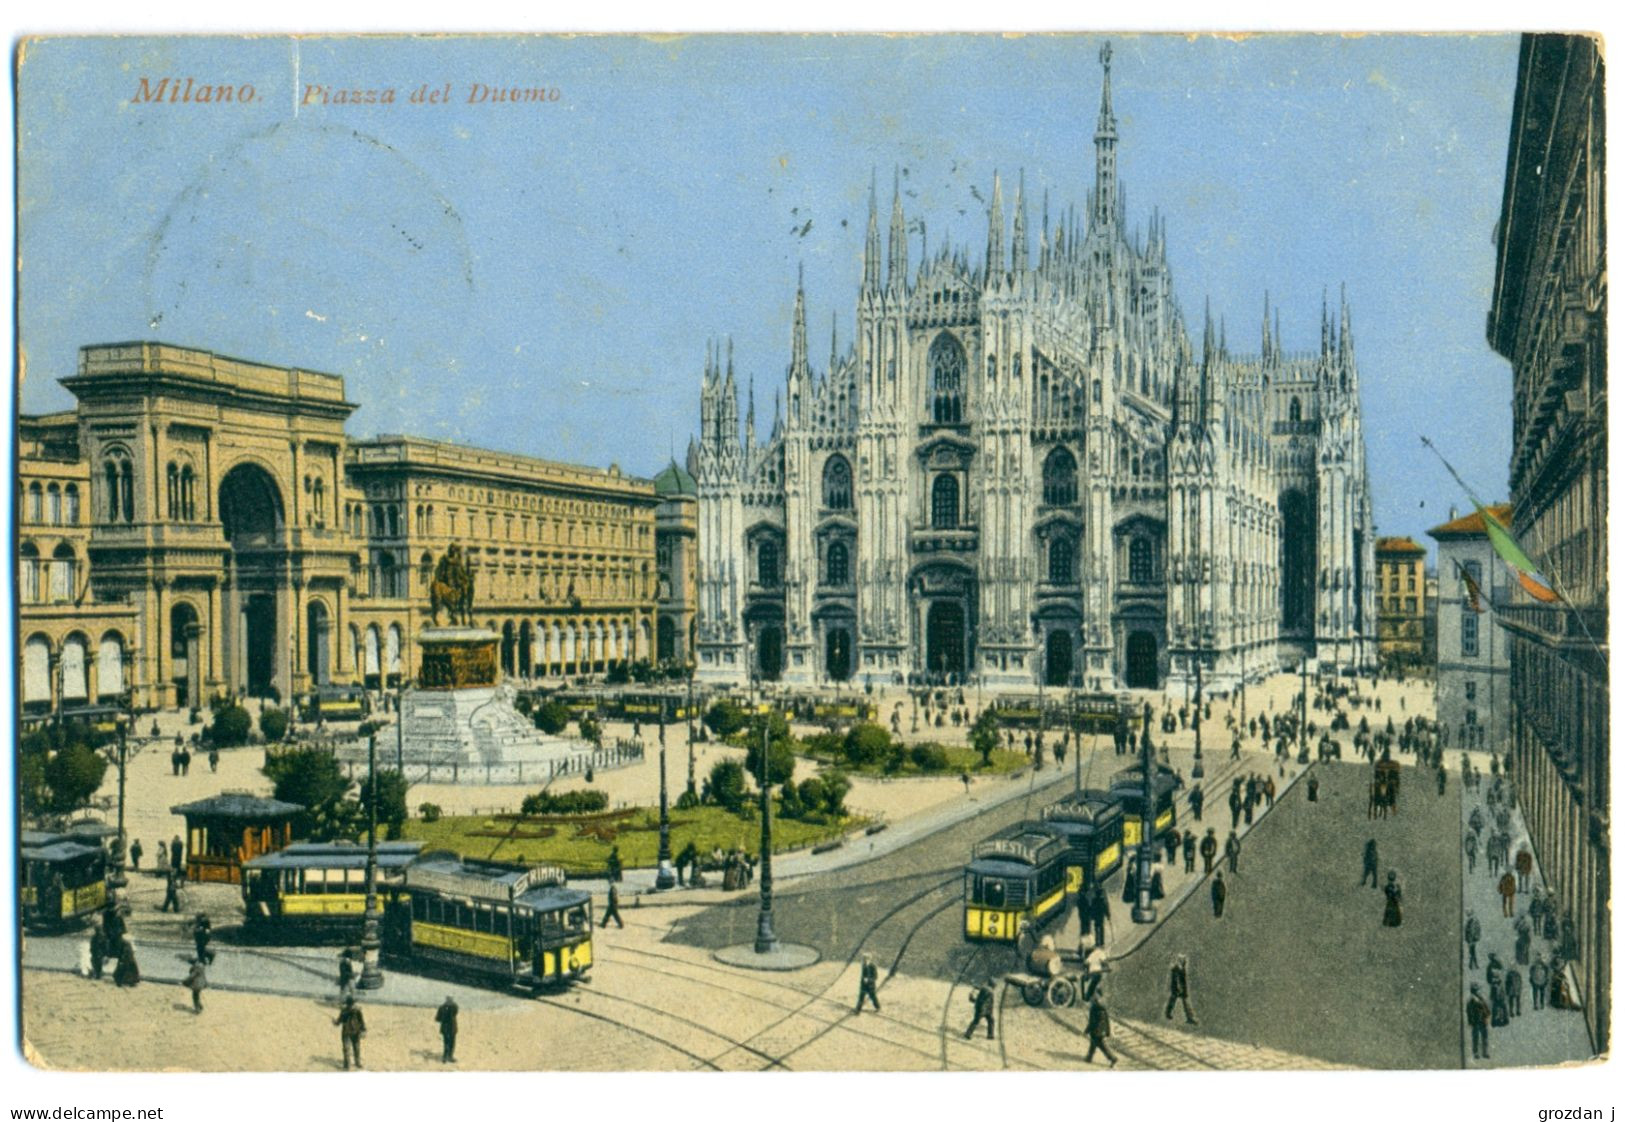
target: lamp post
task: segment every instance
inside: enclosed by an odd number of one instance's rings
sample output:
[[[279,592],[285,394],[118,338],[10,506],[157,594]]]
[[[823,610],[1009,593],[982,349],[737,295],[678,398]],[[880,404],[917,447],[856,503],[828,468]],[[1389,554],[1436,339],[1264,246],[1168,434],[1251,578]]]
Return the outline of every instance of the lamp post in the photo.
[[[1137,897],[1132,913],[1134,923],[1154,923],[1157,919],[1157,911],[1151,897],[1151,885],[1153,858],[1152,843],[1156,814],[1154,791],[1154,765],[1151,732],[1151,706],[1148,701],[1144,707],[1144,718],[1141,748],[1141,761],[1144,784],[1140,836],[1137,854]]]
[[[1298,763],[1303,764],[1308,762],[1308,753],[1306,740],[1308,719],[1307,712],[1307,668],[1308,660],[1306,656],[1300,663],[1300,712],[1299,735],[1300,750],[1298,757]]]
[[[688,664],[687,689],[687,791],[690,796],[697,795],[695,772],[695,753],[694,744],[695,738],[694,715],[693,684],[695,666],[691,659]]]
[[[125,720],[119,720],[117,728],[117,744],[115,761],[118,771],[117,806],[117,832],[113,845],[113,871],[107,882],[114,903],[121,906],[125,905],[127,896],[127,870],[126,863],[127,845],[125,821],[127,760],[129,755],[128,744],[128,729],[133,726],[135,718],[132,710]]]
[[[780,945],[773,928],[772,915],[772,877],[771,864],[772,840],[769,747],[771,720],[769,714],[764,714],[759,780],[761,800],[760,907],[754,949],[758,955],[779,953]]]
[[[1202,661],[1199,655],[1196,659],[1196,690],[1194,720],[1195,738],[1195,749],[1192,776],[1193,780],[1205,778],[1205,769],[1203,764],[1201,723],[1202,719]]]
[[[363,956],[362,972],[358,981],[359,988],[366,990],[381,988],[385,980],[379,965],[380,939],[379,935],[380,915],[377,891],[377,805],[376,732],[371,732],[368,738],[369,781],[368,834],[368,845],[365,869],[365,901],[361,945]]]
[[[666,735],[663,708],[658,733],[660,746],[659,759],[660,792],[659,797],[659,833],[655,889],[663,891],[676,887],[676,878],[671,856],[666,763]]]

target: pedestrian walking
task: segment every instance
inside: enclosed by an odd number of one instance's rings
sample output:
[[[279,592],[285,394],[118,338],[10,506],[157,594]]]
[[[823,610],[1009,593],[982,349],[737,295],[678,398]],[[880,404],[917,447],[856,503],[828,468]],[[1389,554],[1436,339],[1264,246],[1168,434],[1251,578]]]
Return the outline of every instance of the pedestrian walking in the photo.
[[[1097,943],[1084,959],[1083,972],[1083,999],[1090,1000],[1098,990],[1107,971],[1108,961],[1103,945]]]
[[[622,878],[623,868],[618,846],[613,846],[606,862],[606,878],[612,884],[620,882]]]
[[[1098,988],[1090,1001],[1087,1031],[1089,1048],[1085,1058],[1085,1063],[1092,1063],[1097,1050],[1105,1055],[1112,1067],[1116,1066],[1117,1060],[1107,1043],[1110,1033],[1110,1018],[1104,1000],[1104,995]]]
[[[1098,947],[1103,946],[1105,939],[1105,931],[1109,916],[1109,902],[1101,885],[1097,881],[1093,886],[1091,892],[1090,917],[1093,928],[1094,945]]]
[[[1192,814],[1196,821],[1201,822],[1205,798],[1202,787],[1198,785],[1192,789],[1187,798]]]
[[[1239,872],[1239,856],[1241,849],[1241,844],[1236,832],[1232,831],[1226,841],[1225,846],[1225,855],[1229,871],[1233,876]]]
[[[1502,899],[1502,913],[1504,917],[1511,918],[1515,915],[1515,900],[1517,889],[1517,882],[1513,873],[1509,871],[1504,873],[1498,882],[1497,887]]]
[[[361,1008],[356,1004],[354,995],[347,995],[339,1015],[333,1023],[341,1028],[341,1043],[344,1070],[350,1070],[353,1062],[355,1068],[362,1069],[361,1042],[366,1030],[365,1020]]]
[[[1368,876],[1373,888],[1379,888],[1379,861],[1377,841],[1372,837],[1367,842],[1364,848],[1361,887],[1365,885]]]
[[[1210,894],[1214,918],[1222,918],[1227,896],[1227,889],[1222,872],[1215,872],[1211,883]]]
[[[979,1025],[985,1023],[987,1032],[987,1039],[992,1040],[995,1034],[994,1021],[994,1008],[995,996],[991,985],[984,984],[975,988],[969,997],[973,1007],[973,1018],[963,1035],[966,1040],[970,1039]]]
[[[1183,837],[1182,847],[1184,862],[1184,872],[1188,874],[1194,872],[1194,866],[1197,844],[1194,832],[1186,831]]]
[[[1204,865],[1203,871],[1204,875],[1212,873],[1218,850],[1218,845],[1214,829],[1209,827],[1201,843],[1200,850]]]
[[[199,958],[194,958],[191,962],[189,971],[183,984],[191,993],[194,1014],[201,1014],[203,1008],[201,995],[207,984],[204,962]]]
[[[1174,957],[1170,964],[1168,1001],[1165,1010],[1165,1019],[1171,1019],[1176,1003],[1182,1005],[1187,1024],[1198,1024],[1191,1011],[1189,1000],[1188,964],[1186,956],[1181,954]]]
[[[217,772],[220,759],[220,755],[217,748],[211,747],[208,756],[208,761],[211,773]]]
[[[1492,1027],[1503,1027],[1509,1023],[1505,989],[1506,981],[1506,971],[1497,954],[1491,952],[1486,970],[1485,978],[1491,1010],[1491,1018],[1490,1022]]]
[[[870,954],[863,954],[860,975],[860,989],[855,1012],[862,1013],[865,999],[871,1001],[876,1012],[881,1011],[877,993],[878,979],[878,970]]]
[[[179,875],[173,867],[165,871],[166,882],[165,895],[160,908],[161,913],[173,911],[179,913],[181,909],[179,898]]]
[[[1464,837],[1463,846],[1469,874],[1475,872],[1478,849],[1478,835],[1470,831]]]
[[[1470,1029],[1471,1037],[1472,1057],[1478,1059],[1489,1059],[1488,1031],[1490,1016],[1490,1010],[1484,999],[1481,988],[1476,982],[1470,985],[1470,996],[1466,1004],[1466,1019]]]
[[[608,884],[608,893],[607,902],[600,925],[601,929],[606,929],[612,918],[619,929],[624,929],[624,922],[620,914],[618,888],[613,880]]]
[[[1507,970],[1505,985],[1506,1002],[1509,1015],[1514,1017],[1521,1016],[1521,1005],[1523,986],[1523,978],[1515,966]]]
[[[1526,846],[1520,846],[1514,863],[1517,875],[1519,891],[1528,891],[1530,879],[1533,869],[1533,860],[1532,855]]]
[[[89,942],[88,976],[93,980],[101,980],[104,973],[104,960],[113,954],[108,945],[103,927],[99,922],[93,921]]]
[[[459,1008],[449,993],[436,1013],[435,1018],[442,1040],[442,1063],[455,1063],[455,1049],[458,1030],[458,1018]]]
[[[1478,942],[1482,936],[1482,930],[1480,922],[1474,912],[1470,910],[1464,923],[1464,939],[1468,948],[1468,967],[1474,969],[1478,968],[1477,947]]]
[[[1550,982],[1550,973],[1543,956],[1537,955],[1530,967],[1528,979],[1530,987],[1533,1009],[1538,1010],[1545,1008],[1548,989]]]
[[[201,962],[212,964],[214,957],[213,953],[209,949],[209,945],[212,938],[212,924],[208,916],[200,912],[192,923],[192,935],[196,952],[195,957]]]
[[[132,841],[129,851],[132,867],[135,871],[139,871],[141,861],[144,851],[138,838]]]
[[[1230,812],[1232,829],[1236,829],[1239,824],[1243,806],[1243,798],[1239,787],[1233,787],[1227,801]]]
[[[170,843],[170,866],[176,873],[180,873],[184,869],[185,857],[185,847],[180,837],[176,835]]]
[[[114,982],[121,987],[130,988],[139,984],[141,977],[132,942],[126,934],[120,939],[117,962],[114,972]]]
[[[1382,924],[1387,927],[1399,927],[1402,922],[1402,889],[1398,881],[1397,872],[1391,869],[1384,887],[1385,903]]]
[[[1515,922],[1515,941],[1514,956],[1516,964],[1527,967],[1530,963],[1530,952],[1532,937],[1532,928],[1527,915],[1520,915]]]
[[[1176,828],[1171,828],[1163,837],[1166,864],[1174,864],[1180,851],[1181,834]]]
[[[356,949],[352,947],[347,947],[340,953],[338,967],[338,987],[341,998],[349,999],[354,997],[355,975],[355,955]]]
[[[1312,802],[1318,802],[1319,781],[1317,776],[1311,775],[1307,782],[1307,801]]]
[[[1272,809],[1274,804],[1277,790],[1273,777],[1266,777],[1263,786],[1263,791],[1267,807]]]

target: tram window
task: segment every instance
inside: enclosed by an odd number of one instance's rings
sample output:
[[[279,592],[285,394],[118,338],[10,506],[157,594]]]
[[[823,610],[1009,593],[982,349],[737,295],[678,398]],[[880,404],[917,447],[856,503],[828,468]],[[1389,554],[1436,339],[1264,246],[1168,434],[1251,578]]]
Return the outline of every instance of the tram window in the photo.
[[[983,881],[983,902],[990,907],[1003,907],[1006,902],[1006,885],[1001,881],[991,879]]]
[[[567,928],[572,931],[578,931],[584,926],[585,920],[585,914],[583,910],[579,908],[573,908],[565,914],[564,921]]]

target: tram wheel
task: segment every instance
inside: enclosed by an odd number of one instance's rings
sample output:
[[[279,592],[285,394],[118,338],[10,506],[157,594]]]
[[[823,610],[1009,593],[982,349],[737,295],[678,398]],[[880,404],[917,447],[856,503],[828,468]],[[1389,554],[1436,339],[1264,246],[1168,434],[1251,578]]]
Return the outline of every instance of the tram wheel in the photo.
[[[1072,982],[1065,978],[1055,978],[1049,982],[1046,995],[1048,1003],[1051,1007],[1062,1008],[1073,1006],[1076,996],[1076,990]]]
[[[1033,981],[1023,984],[1022,989],[1023,998],[1028,1006],[1039,1007],[1043,1005],[1045,1000],[1045,984],[1040,981]]]

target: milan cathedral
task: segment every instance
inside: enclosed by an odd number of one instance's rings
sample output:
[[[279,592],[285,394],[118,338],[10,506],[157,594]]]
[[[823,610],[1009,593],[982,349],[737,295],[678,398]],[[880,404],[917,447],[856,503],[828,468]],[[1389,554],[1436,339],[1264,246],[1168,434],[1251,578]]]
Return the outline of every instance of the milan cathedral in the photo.
[[[710,351],[703,378],[700,437],[688,452],[699,495],[698,678],[711,682],[977,679],[991,687],[1168,688],[1188,684],[1199,668],[1215,690],[1314,656],[1325,667],[1370,669],[1376,661],[1372,516],[1354,348],[1346,299],[1335,324],[1323,304],[1319,351],[1287,353],[1266,295],[1259,352],[1234,355],[1209,314],[1195,346],[1173,294],[1162,218],[1130,231],[1115,164],[1118,141],[1107,46],[1088,210],[1050,226],[1047,203],[1032,255],[1025,193],[1018,180],[1007,228],[1003,185],[994,175],[983,264],[947,247],[910,270],[906,215],[895,187],[885,259],[872,187],[854,344],[816,373],[809,360],[804,293],[798,288],[784,408],[759,442],[752,399],[740,434],[739,393],[730,352]]]

